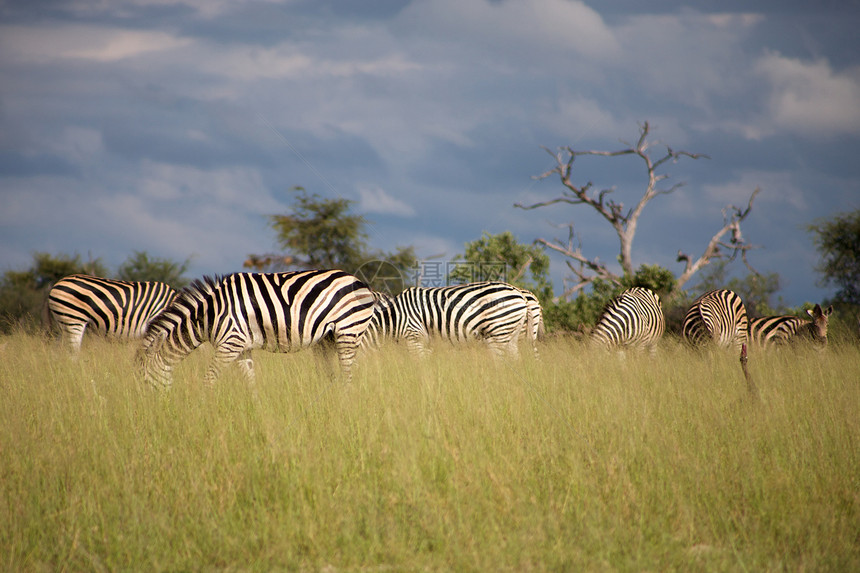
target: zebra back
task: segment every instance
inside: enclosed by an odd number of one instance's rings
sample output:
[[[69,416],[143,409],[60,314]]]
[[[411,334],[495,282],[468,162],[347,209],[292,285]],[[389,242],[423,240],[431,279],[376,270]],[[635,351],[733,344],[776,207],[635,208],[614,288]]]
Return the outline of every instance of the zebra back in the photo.
[[[740,296],[728,289],[719,289],[705,293],[696,300],[686,314],[683,323],[683,336],[685,340],[694,344],[701,344],[712,341],[723,347],[734,346],[739,352],[743,344],[747,342],[749,334],[749,323],[745,308]]]
[[[620,347],[630,347],[640,350],[648,348],[653,352],[665,329],[665,321],[659,296],[649,289],[642,287],[633,287],[623,292],[607,304],[591,334],[592,343],[605,348]]]
[[[772,316],[750,319],[750,340],[759,346],[764,347],[790,342],[800,338],[805,338],[821,345],[827,345],[828,318],[832,311],[832,305],[823,311],[820,305],[816,304],[814,308],[807,311],[812,321],[803,318],[789,315],[779,316]]]
[[[123,339],[142,337],[149,323],[172,301],[176,294],[172,288],[162,282],[139,282],[123,281],[85,275],[70,275],[60,280],[51,288],[47,301],[47,313],[61,331],[61,336],[75,352],[79,350],[84,332],[88,325],[103,334]]]
[[[479,282],[469,284],[430,288],[414,287],[406,289],[395,297],[384,300],[377,306],[370,329],[369,341],[376,342],[378,337],[385,336],[397,339],[405,339],[410,349],[422,354],[427,351],[426,344],[431,335],[436,335],[446,340],[457,343],[469,340],[481,340],[488,344],[494,353],[499,354],[504,350],[513,355],[517,353],[516,343],[527,319],[528,305],[523,293],[517,288],[502,282]]]
[[[207,382],[214,382],[223,365],[238,360],[248,378],[253,379],[253,365],[249,351],[260,348],[274,352],[292,352],[315,344],[332,334],[344,374],[349,378],[356,348],[370,320],[377,298],[365,284],[353,276],[338,270],[316,270],[286,273],[240,273],[195,281],[180,293],[175,302],[150,325],[145,337],[143,351],[144,370],[148,380],[169,384],[172,367],[203,342],[210,342],[215,349],[215,355],[205,378]]]

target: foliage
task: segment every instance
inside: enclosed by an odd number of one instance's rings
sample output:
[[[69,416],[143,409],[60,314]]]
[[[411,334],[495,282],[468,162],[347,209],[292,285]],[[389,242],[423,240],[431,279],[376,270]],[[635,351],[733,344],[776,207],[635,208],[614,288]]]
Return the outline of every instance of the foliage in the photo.
[[[144,251],[136,251],[119,267],[117,276],[112,276],[100,259],[82,261],[80,255],[54,254],[37,252],[33,256],[33,263],[29,269],[22,271],[10,270],[5,272],[0,280],[0,332],[9,332],[20,326],[29,331],[36,327],[40,319],[44,321],[45,304],[50,288],[61,278],[74,274],[79,274],[135,281],[160,281],[169,284],[174,288],[180,288],[188,282],[183,276],[190,262],[178,263],[166,259],[152,258]]]
[[[654,265],[642,264],[633,275],[626,275],[622,277],[621,284],[624,289],[635,287],[642,287],[647,288],[655,292],[662,299],[666,298],[674,292],[676,284],[676,279],[674,274],[670,270],[655,264]]]
[[[808,226],[808,230],[812,233],[816,247],[821,257],[821,263],[815,268],[822,276],[820,282],[821,286],[834,285],[839,287],[836,293],[835,301],[860,305],[860,208],[854,211],[839,214],[828,220],[821,220]]]
[[[302,187],[296,186],[292,190],[295,194],[295,199],[290,213],[269,216],[270,226],[275,230],[278,245],[287,252],[282,255],[249,255],[243,266],[260,270],[315,269],[338,268],[352,273],[365,261],[366,235],[363,229],[366,222],[362,216],[348,214],[352,201],[343,198],[327,199],[315,194],[310,194]]]
[[[29,330],[35,328],[39,321],[46,298],[51,286],[60,279],[71,274],[81,273],[105,277],[106,270],[102,262],[98,259],[82,262],[80,255],[72,255],[60,254],[55,256],[45,252],[38,252],[33,254],[33,262],[29,269],[23,271],[7,270],[0,279],[0,332],[9,332],[15,328],[22,327]]]
[[[271,272],[291,270],[336,268],[355,274],[375,290],[396,294],[409,284],[412,273],[418,262],[412,246],[397,246],[393,252],[368,249],[366,242],[367,235],[364,229],[367,222],[362,216],[348,213],[354,201],[342,198],[328,199],[309,193],[303,187],[294,187],[295,200],[290,213],[270,216],[270,223],[277,235],[277,242],[286,252],[278,254],[249,254],[243,266],[247,268]]]
[[[700,280],[695,291],[698,295],[714,289],[725,288],[733,291],[741,296],[748,315],[753,317],[778,315],[786,310],[782,297],[778,297],[774,304],[772,298],[780,288],[780,277],[778,273],[760,274],[752,272],[741,278],[734,277],[728,280],[727,261],[720,260],[713,263],[700,275]]]
[[[552,298],[552,286],[548,275],[550,261],[542,246],[534,244],[530,245],[518,243],[512,232],[506,231],[495,236],[485,231],[480,239],[466,243],[464,254],[455,256],[455,261],[462,261],[466,264],[459,265],[449,274],[448,280],[451,284],[490,280],[501,280],[532,291],[543,301]]]
[[[596,279],[591,282],[592,289],[588,291],[580,290],[578,295],[572,300],[564,299],[543,302],[544,319],[548,332],[574,332],[583,334],[589,331],[597,321],[608,303],[626,289],[639,286],[651,289],[659,295],[665,312],[674,299],[672,295],[675,285],[675,277],[671,271],[660,266],[642,264],[633,275],[626,275],[618,282],[601,279]]]
[[[118,268],[117,279],[140,282],[155,281],[165,283],[178,290],[188,284],[188,279],[183,276],[190,264],[190,259],[180,263],[166,259],[151,257],[144,251],[136,251]]]

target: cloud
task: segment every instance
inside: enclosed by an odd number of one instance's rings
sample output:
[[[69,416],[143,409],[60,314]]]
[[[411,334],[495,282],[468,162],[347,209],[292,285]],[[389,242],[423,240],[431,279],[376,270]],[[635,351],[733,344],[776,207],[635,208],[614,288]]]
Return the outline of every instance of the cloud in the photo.
[[[573,133],[578,141],[586,140],[596,135],[619,134],[630,129],[631,122],[626,124],[615,119],[610,110],[603,106],[599,101],[579,95],[561,96],[555,101],[544,105],[537,114],[541,122],[551,133],[570,138]],[[567,145],[576,143],[568,140]]]
[[[71,0],[64,3],[63,9],[80,17],[91,17],[106,14],[116,17],[130,17],[140,10],[155,7],[181,7],[188,8],[204,19],[212,19],[253,4],[291,4],[295,0],[150,0],[125,0],[121,2],[109,0]]]
[[[432,0],[412,3],[401,15],[401,21],[417,28],[417,33],[426,34],[429,30],[459,44],[464,42],[507,53],[520,51],[524,48],[545,50],[548,55],[555,50],[597,58],[618,57],[620,48],[613,34],[596,11],[581,2],[565,0],[526,0],[499,2],[484,0]]]
[[[171,50],[188,45],[191,40],[163,32],[130,30],[114,27],[106,27],[91,25],[68,24],[53,26],[0,26],[0,53],[25,62],[39,62],[75,59],[102,62],[115,62],[147,53]]]
[[[91,165],[104,154],[104,146],[101,132],[94,129],[74,126],[70,126],[63,129],[58,137],[49,139],[44,142],[47,150],[76,165]]]
[[[860,68],[853,68],[840,73],[833,70],[825,59],[808,62],[785,57],[775,52],[768,52],[758,60],[754,69],[769,82],[770,91],[766,109],[769,121],[774,129],[819,136],[852,135],[860,134]]]
[[[237,167],[206,169],[184,165],[176,165],[151,161],[143,161],[139,171],[131,183],[136,192],[149,199],[160,202],[186,200],[192,200],[203,206],[219,205],[228,208],[238,208],[243,211],[262,214],[272,214],[283,207],[270,196],[257,169],[248,167]]]
[[[802,189],[798,187],[794,180],[796,176],[788,172],[774,172],[755,170],[747,170],[739,174],[735,180],[720,184],[707,184],[702,186],[706,196],[715,203],[720,203],[724,205],[731,204],[745,209],[751,194],[756,187],[762,189],[755,201],[753,211],[763,209],[764,205],[768,205],[767,210],[782,206],[786,206],[798,213],[803,213],[809,209]]]
[[[411,217],[415,215],[415,210],[408,204],[392,196],[379,186],[360,186],[358,190],[360,198],[359,205],[359,209],[364,212],[371,213],[388,214],[406,217]]]
[[[200,58],[201,69],[212,75],[228,77],[234,80],[241,81],[264,79],[286,79],[303,80],[324,77],[346,78],[357,75],[376,76],[391,76],[420,70],[420,65],[410,61],[401,54],[387,54],[381,57],[359,57],[345,55],[341,60],[308,55],[301,46],[286,43],[282,43],[272,47],[264,47],[252,45],[210,46],[200,49],[219,54],[214,58]]]

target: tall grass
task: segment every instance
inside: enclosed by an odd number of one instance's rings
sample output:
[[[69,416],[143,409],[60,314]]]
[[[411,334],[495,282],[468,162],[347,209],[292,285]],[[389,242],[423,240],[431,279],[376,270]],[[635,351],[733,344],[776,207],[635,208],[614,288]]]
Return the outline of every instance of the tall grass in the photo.
[[[749,367],[759,389],[759,400],[749,397],[736,356],[694,352],[668,341],[657,358],[605,355],[561,339],[544,344],[537,362],[524,347],[521,361],[493,360],[483,348],[453,349],[440,345],[429,359],[417,361],[395,346],[362,358],[349,385],[332,376],[336,364],[312,352],[284,355],[258,353],[258,382],[250,388],[235,369],[228,369],[213,389],[200,382],[208,356],[204,347],[182,363],[170,391],[150,390],[136,376],[133,347],[88,338],[77,361],[50,341],[19,333],[0,340],[0,569],[11,570],[408,570],[860,570],[860,348],[834,345],[822,352],[804,349],[751,355]]]

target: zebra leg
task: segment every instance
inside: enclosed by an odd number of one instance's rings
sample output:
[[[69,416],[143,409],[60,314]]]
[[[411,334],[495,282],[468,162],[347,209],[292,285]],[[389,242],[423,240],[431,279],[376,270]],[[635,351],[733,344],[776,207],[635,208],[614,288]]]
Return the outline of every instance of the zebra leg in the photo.
[[[250,350],[246,350],[240,354],[237,360],[239,366],[249,385],[254,385],[256,377],[254,363],[253,361]]]
[[[74,355],[78,355],[80,351],[85,330],[87,326],[87,323],[83,322],[71,324],[60,324],[62,342],[69,350]]]
[[[346,382],[352,382],[352,366],[354,362],[358,345],[357,337],[353,334],[349,333],[340,333],[335,335],[335,343],[339,362],[346,381]]]
[[[432,353],[428,347],[426,338],[421,331],[410,331],[406,333],[406,344],[409,352],[421,358],[429,356]]]
[[[215,354],[204,377],[204,381],[207,385],[212,386],[220,375],[221,370],[224,365],[234,362],[241,356],[247,355],[248,357],[244,360],[250,360],[250,354],[248,350],[245,350],[245,345],[230,339],[228,339],[218,344],[215,348]],[[247,375],[249,369],[247,364],[240,364],[243,368],[243,373]]]

